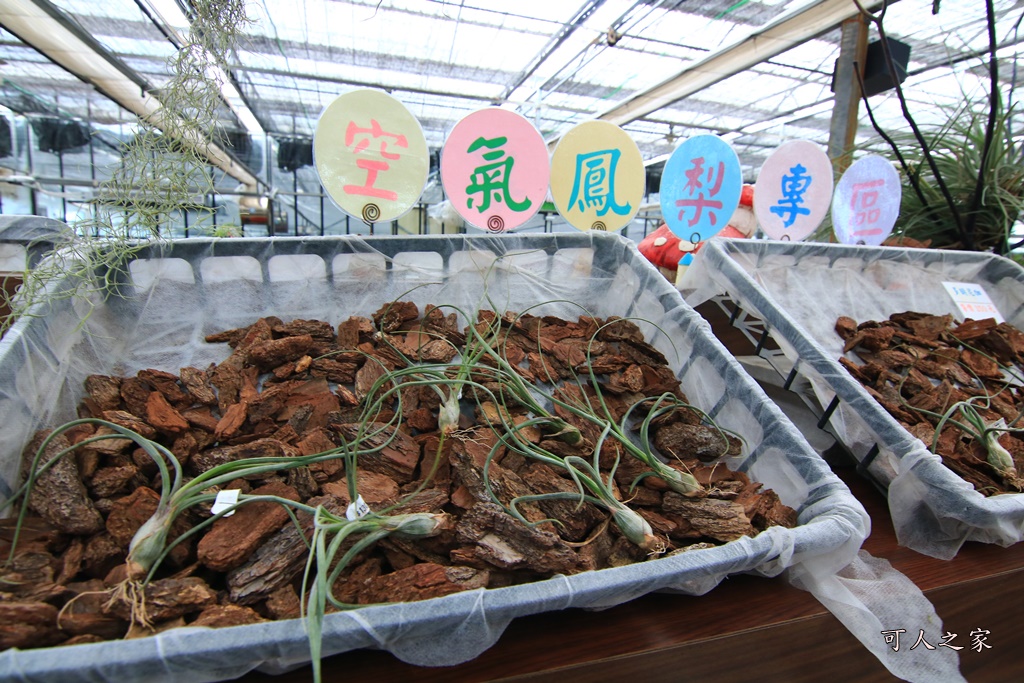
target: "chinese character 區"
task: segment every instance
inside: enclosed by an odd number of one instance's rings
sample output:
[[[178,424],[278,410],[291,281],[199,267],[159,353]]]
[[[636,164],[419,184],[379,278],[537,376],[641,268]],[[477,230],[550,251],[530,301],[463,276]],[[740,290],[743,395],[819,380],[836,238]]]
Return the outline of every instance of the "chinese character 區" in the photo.
[[[368,150],[373,139],[379,144],[376,151],[382,159],[397,160],[401,158],[400,154],[388,151],[388,141],[392,141],[395,147],[408,148],[407,138],[403,135],[385,132],[376,120],[371,119],[370,128],[361,128],[353,121],[349,122],[345,135],[345,146],[351,148],[354,154],[362,154]],[[389,162],[379,159],[358,158],[356,165],[367,172],[366,182],[362,185],[344,185],[343,190],[349,194],[375,197],[395,201],[398,197],[397,192],[376,187],[377,175],[390,168]]]
[[[598,151],[577,155],[573,188],[568,206],[577,206],[580,211],[585,211],[587,207],[597,207],[597,216],[605,216],[609,210],[618,215],[626,215],[631,209],[631,204],[619,205],[615,199],[615,175],[618,161],[622,151],[618,149]]]
[[[676,206],[681,208],[678,219],[682,220],[687,208],[692,207],[696,209],[694,217],[688,221],[689,228],[697,225],[700,221],[704,210],[708,209],[709,221],[712,226],[717,225],[717,215],[712,209],[722,209],[723,205],[721,201],[706,198],[703,191],[704,186],[703,181],[705,158],[699,157],[690,160],[692,167],[683,173],[688,180],[683,190],[693,199],[680,199],[675,202]],[[706,182],[713,183],[708,189],[709,197],[716,197],[721,187],[725,173],[725,165],[723,161],[719,161],[717,167],[717,174],[713,173],[714,168],[707,168]]]
[[[880,179],[853,184],[850,207],[854,211],[852,225],[861,229],[852,231],[852,236],[874,235],[882,233],[882,228],[870,227],[879,220],[881,215],[881,209],[876,207],[879,196],[879,192],[877,188],[885,185],[885,181]]]
[[[512,211],[523,211],[529,208],[532,203],[528,197],[518,202],[510,196],[509,183],[515,158],[506,155],[502,147],[507,141],[507,137],[487,138],[479,137],[467,149],[468,154],[483,148],[490,150],[482,154],[484,160],[490,162],[476,167],[473,172],[470,183],[466,188],[466,195],[481,194],[478,210],[483,214],[490,206],[492,201],[505,203]],[[467,208],[473,208],[473,198],[471,195],[467,201]]]
[[[777,201],[775,206],[770,207],[770,212],[783,218],[784,227],[789,228],[794,224],[798,215],[810,215],[810,208],[800,206],[804,201],[804,194],[812,182],[812,176],[806,175],[806,168],[799,164],[790,169],[790,175],[782,175],[781,184],[782,198]]]

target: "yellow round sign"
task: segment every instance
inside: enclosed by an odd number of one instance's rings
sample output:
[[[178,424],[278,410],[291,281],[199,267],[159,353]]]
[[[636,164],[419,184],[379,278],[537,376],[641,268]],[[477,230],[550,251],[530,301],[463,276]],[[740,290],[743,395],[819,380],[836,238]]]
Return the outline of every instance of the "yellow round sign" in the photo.
[[[325,108],[319,119],[313,141],[314,163],[325,191],[342,210],[369,223],[392,221],[405,213],[419,200],[425,186],[429,170],[429,152],[423,131],[418,121],[399,100],[380,90],[359,89],[341,95]]]
[[[562,137],[553,154],[551,165],[551,194],[558,212],[573,226],[583,231],[594,230],[613,231],[621,229],[631,221],[638,211],[644,195],[646,180],[642,157],[636,144],[628,134],[616,125],[603,121],[588,121],[575,126]]]

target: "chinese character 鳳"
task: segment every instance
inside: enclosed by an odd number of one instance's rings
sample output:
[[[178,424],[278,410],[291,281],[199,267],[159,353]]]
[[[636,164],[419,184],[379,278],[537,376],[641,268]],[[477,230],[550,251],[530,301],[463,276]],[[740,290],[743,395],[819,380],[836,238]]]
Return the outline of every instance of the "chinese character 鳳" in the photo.
[[[899,634],[907,632],[905,629],[896,629],[894,630],[886,630],[881,632],[885,639],[885,643],[891,645],[894,652],[899,652]]]
[[[874,208],[879,198],[879,192],[876,188],[885,185],[883,178],[871,181],[853,184],[850,208],[854,211],[853,220],[853,226],[857,227],[864,226],[859,230],[854,230],[851,234],[855,236],[882,234],[882,229],[870,227],[879,220],[881,213],[880,208]]]
[[[957,634],[947,632],[942,638],[942,642],[939,643],[939,647],[947,647],[956,651],[962,650],[964,646],[956,646],[949,644],[953,639],[957,637]]]
[[[704,173],[705,158],[700,157],[689,160],[693,167],[684,172],[687,180],[684,190],[691,198],[675,201],[676,206],[681,208],[677,219],[682,220],[687,208],[692,207],[696,209],[693,218],[689,220],[688,224],[691,228],[700,222],[704,209],[709,209],[709,221],[712,226],[717,225],[717,215],[712,209],[722,209],[723,205],[721,201],[706,198],[702,190],[704,186],[701,177]],[[709,197],[716,197],[721,187],[725,173],[725,165],[723,161],[719,161],[716,174],[713,167],[707,169],[706,181],[713,184],[708,189]]]
[[[800,206],[804,201],[804,194],[812,182],[812,177],[806,174],[806,168],[798,164],[790,169],[790,175],[783,175],[781,182],[781,189],[783,197],[776,202],[776,206],[770,207],[770,212],[784,218],[784,227],[789,228],[794,224],[798,215],[810,215],[810,208]]]
[[[910,650],[914,650],[917,646],[923,644],[927,650],[932,650],[936,649],[936,647],[927,642],[924,638],[924,630],[920,628],[919,635],[917,640],[913,646],[911,646]]]
[[[483,214],[490,206],[492,201],[505,203],[512,211],[523,211],[529,208],[532,203],[528,197],[519,202],[510,197],[509,184],[515,158],[506,155],[502,147],[507,141],[507,137],[487,138],[479,137],[467,149],[468,154],[483,148],[488,149],[481,155],[486,163],[476,167],[473,172],[470,183],[466,188],[466,195],[481,194],[478,210]],[[473,208],[473,198],[471,195],[467,201],[467,208]]]
[[[992,646],[986,643],[987,636],[990,635],[990,630],[976,629],[969,632],[972,638],[971,649],[981,653],[983,648],[991,649]]]
[[[587,207],[597,207],[597,216],[605,216],[609,210],[619,215],[625,215],[631,211],[631,205],[627,203],[624,207],[615,201],[615,174],[618,161],[621,153],[619,149],[597,151],[577,155],[573,188],[568,206],[578,206],[580,211],[585,211]]]
[[[394,160],[400,159],[400,154],[388,151],[388,141],[392,141],[395,147],[408,148],[407,138],[403,135],[385,132],[376,120],[371,119],[370,128],[361,128],[353,121],[349,122],[345,135],[345,145],[350,148],[354,154],[361,154],[369,148],[372,139],[378,142],[378,154],[385,159]],[[395,201],[398,197],[397,192],[380,188],[375,185],[379,173],[391,168],[387,161],[361,158],[357,160],[356,165],[367,172],[366,182],[362,185],[346,185],[342,187],[347,194],[376,197]]]

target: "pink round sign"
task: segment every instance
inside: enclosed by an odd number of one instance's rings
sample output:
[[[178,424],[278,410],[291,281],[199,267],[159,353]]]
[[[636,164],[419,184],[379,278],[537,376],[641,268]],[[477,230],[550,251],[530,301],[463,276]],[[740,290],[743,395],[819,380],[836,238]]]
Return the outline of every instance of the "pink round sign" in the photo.
[[[443,189],[458,212],[469,224],[495,233],[511,230],[522,225],[538,211],[546,198],[550,172],[550,164],[547,147],[538,131],[526,118],[514,112],[498,108],[487,108],[471,113],[459,121],[448,136],[442,149],[440,171]]]
[[[813,143],[805,140],[793,140],[782,145],[769,156],[759,172],[754,191],[754,206],[755,214],[762,230],[769,239],[792,241],[801,241],[817,229],[827,212],[832,198],[833,189],[832,166],[827,154]]]
[[[848,168],[836,185],[832,208],[833,229],[839,243],[878,246],[890,235],[899,214],[902,192],[900,177],[894,167],[886,158],[876,155],[868,155],[859,159]]]

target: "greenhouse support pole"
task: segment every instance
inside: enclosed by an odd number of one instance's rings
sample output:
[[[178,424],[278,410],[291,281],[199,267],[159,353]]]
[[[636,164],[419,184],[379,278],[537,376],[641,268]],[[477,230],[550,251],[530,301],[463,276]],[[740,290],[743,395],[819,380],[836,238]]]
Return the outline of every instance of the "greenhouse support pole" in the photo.
[[[851,161],[849,154],[853,146],[858,125],[858,119],[860,88],[855,68],[859,68],[862,73],[867,50],[868,29],[866,20],[861,14],[841,22],[840,54],[836,63],[833,88],[835,95],[829,134],[828,157],[832,159],[836,174],[841,174],[849,165]]]

